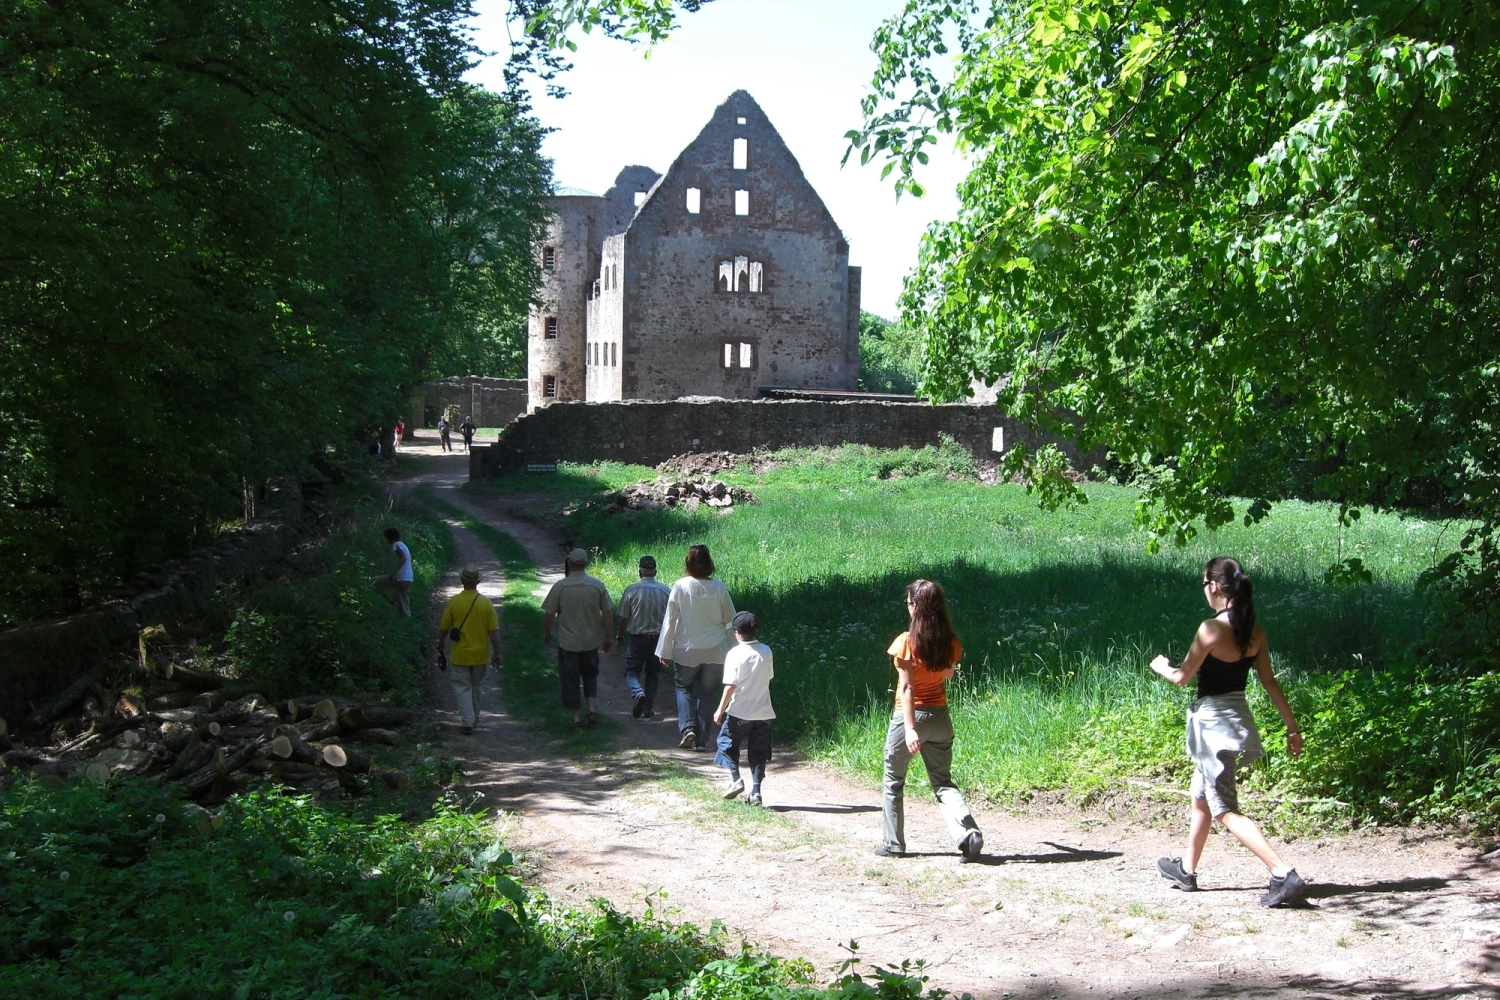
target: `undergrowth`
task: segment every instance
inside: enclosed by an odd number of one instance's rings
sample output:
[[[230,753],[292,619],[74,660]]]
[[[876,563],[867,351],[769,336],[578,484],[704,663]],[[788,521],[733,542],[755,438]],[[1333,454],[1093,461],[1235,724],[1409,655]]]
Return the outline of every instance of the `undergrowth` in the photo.
[[[920,968],[880,972],[865,980],[845,969],[833,988],[815,988],[810,965],[753,952],[722,929],[667,921],[656,912],[664,897],[649,894],[639,915],[597,899],[584,908],[566,907],[525,888],[487,818],[441,801],[419,822],[267,790],[236,797],[223,807],[217,827],[161,787],[130,781],[104,786],[89,781],[55,788],[38,781],[21,781],[0,796],[0,991],[37,1000],[106,996],[142,1000],[356,998],[448,998],[455,996],[733,1000],[755,997],[820,1000],[842,997],[930,998],[944,995],[924,987]]]
[[[281,576],[218,594],[216,613],[228,623],[219,646],[222,669],[270,697],[318,693],[374,692],[397,702],[414,703],[421,694],[421,677],[428,634],[423,614],[433,582],[451,560],[451,537],[442,523],[422,507],[410,504],[389,505],[374,483],[363,482],[346,487],[335,499],[329,515],[333,523],[327,533],[294,554]],[[390,572],[389,545],[381,535],[387,525],[399,528],[411,553],[415,578],[410,595],[415,615],[403,618],[372,586],[372,578]]]

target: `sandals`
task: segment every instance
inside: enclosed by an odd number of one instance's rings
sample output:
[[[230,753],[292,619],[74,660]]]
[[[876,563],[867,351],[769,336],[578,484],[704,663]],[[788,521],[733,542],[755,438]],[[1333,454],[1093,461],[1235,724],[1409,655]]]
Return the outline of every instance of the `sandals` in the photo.
[[[587,713],[587,724],[590,726],[597,725],[598,721],[597,712],[591,711]]]

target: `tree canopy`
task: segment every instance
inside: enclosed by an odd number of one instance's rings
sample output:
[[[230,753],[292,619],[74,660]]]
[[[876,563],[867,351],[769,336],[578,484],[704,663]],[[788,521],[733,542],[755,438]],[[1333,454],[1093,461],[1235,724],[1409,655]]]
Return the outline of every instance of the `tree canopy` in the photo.
[[[11,571],[0,585],[0,619],[75,605],[239,514],[244,485],[305,468],[309,460],[397,418],[407,388],[444,353],[463,352],[525,307],[538,278],[532,251],[544,222],[551,167],[538,153],[542,133],[519,90],[491,93],[462,80],[475,55],[464,28],[467,0],[348,0],[312,5],[279,0],[38,3],[10,0],[0,15],[0,341],[0,417],[0,551]]]
[[[1184,538],[1235,518],[1232,492],[1253,498],[1245,518],[1258,519],[1290,488],[1340,502],[1349,517],[1362,505],[1433,507],[1481,522],[1438,574],[1467,580],[1462,592],[1495,622],[1497,488],[1500,484],[1500,339],[1495,236],[1500,205],[1500,14],[1489,4],[1422,2],[1055,2],[911,0],[874,38],[880,65],[851,144],[865,160],[885,158],[899,189],[917,190],[926,146],[950,132],[972,159],[958,218],[931,227],[902,298],[904,318],[927,334],[927,391],[960,397],[974,378],[1005,381],[999,402],[1012,412],[1110,449],[1145,485],[1138,521],[1154,538]],[[1009,460],[1054,499],[1067,494],[1055,457],[1015,453]]]

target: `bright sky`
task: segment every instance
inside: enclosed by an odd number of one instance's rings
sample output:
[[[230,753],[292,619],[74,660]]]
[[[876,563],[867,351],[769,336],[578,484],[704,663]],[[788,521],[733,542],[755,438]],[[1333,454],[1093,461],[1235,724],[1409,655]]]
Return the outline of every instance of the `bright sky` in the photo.
[[[892,318],[904,275],[915,265],[918,241],[929,222],[956,214],[955,187],[964,175],[961,159],[950,153],[936,152],[921,178],[928,191],[921,200],[906,195],[897,203],[890,178],[881,182],[878,162],[861,169],[856,158],[841,170],[845,132],[860,125],[859,104],[876,64],[868,44],[878,23],[900,10],[902,0],[718,0],[685,17],[678,32],[644,59],[645,47],[579,34],[573,69],[561,81],[570,94],[560,101],[535,88],[534,108],[542,123],[556,130],[546,140],[543,152],[554,160],[557,183],[603,194],[622,166],[641,163],[662,173],[707,122],[715,108],[736,89],[746,89],[764,109],[850,241],[850,263],[863,268],[863,308]],[[476,42],[485,50],[500,53],[471,74],[479,82],[499,90],[507,41],[504,0],[477,0]]]

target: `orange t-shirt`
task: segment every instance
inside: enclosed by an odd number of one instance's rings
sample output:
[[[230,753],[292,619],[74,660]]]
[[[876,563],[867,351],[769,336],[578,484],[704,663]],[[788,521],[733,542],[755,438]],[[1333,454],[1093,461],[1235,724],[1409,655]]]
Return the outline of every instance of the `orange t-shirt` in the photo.
[[[910,674],[915,706],[943,707],[947,705],[945,683],[941,676],[941,671],[930,671],[922,665],[915,650],[910,643],[910,632],[902,632],[891,644],[887,651],[892,657],[910,664]],[[962,647],[956,635],[953,639],[951,666],[960,662]],[[901,701],[898,695],[897,704]]]

